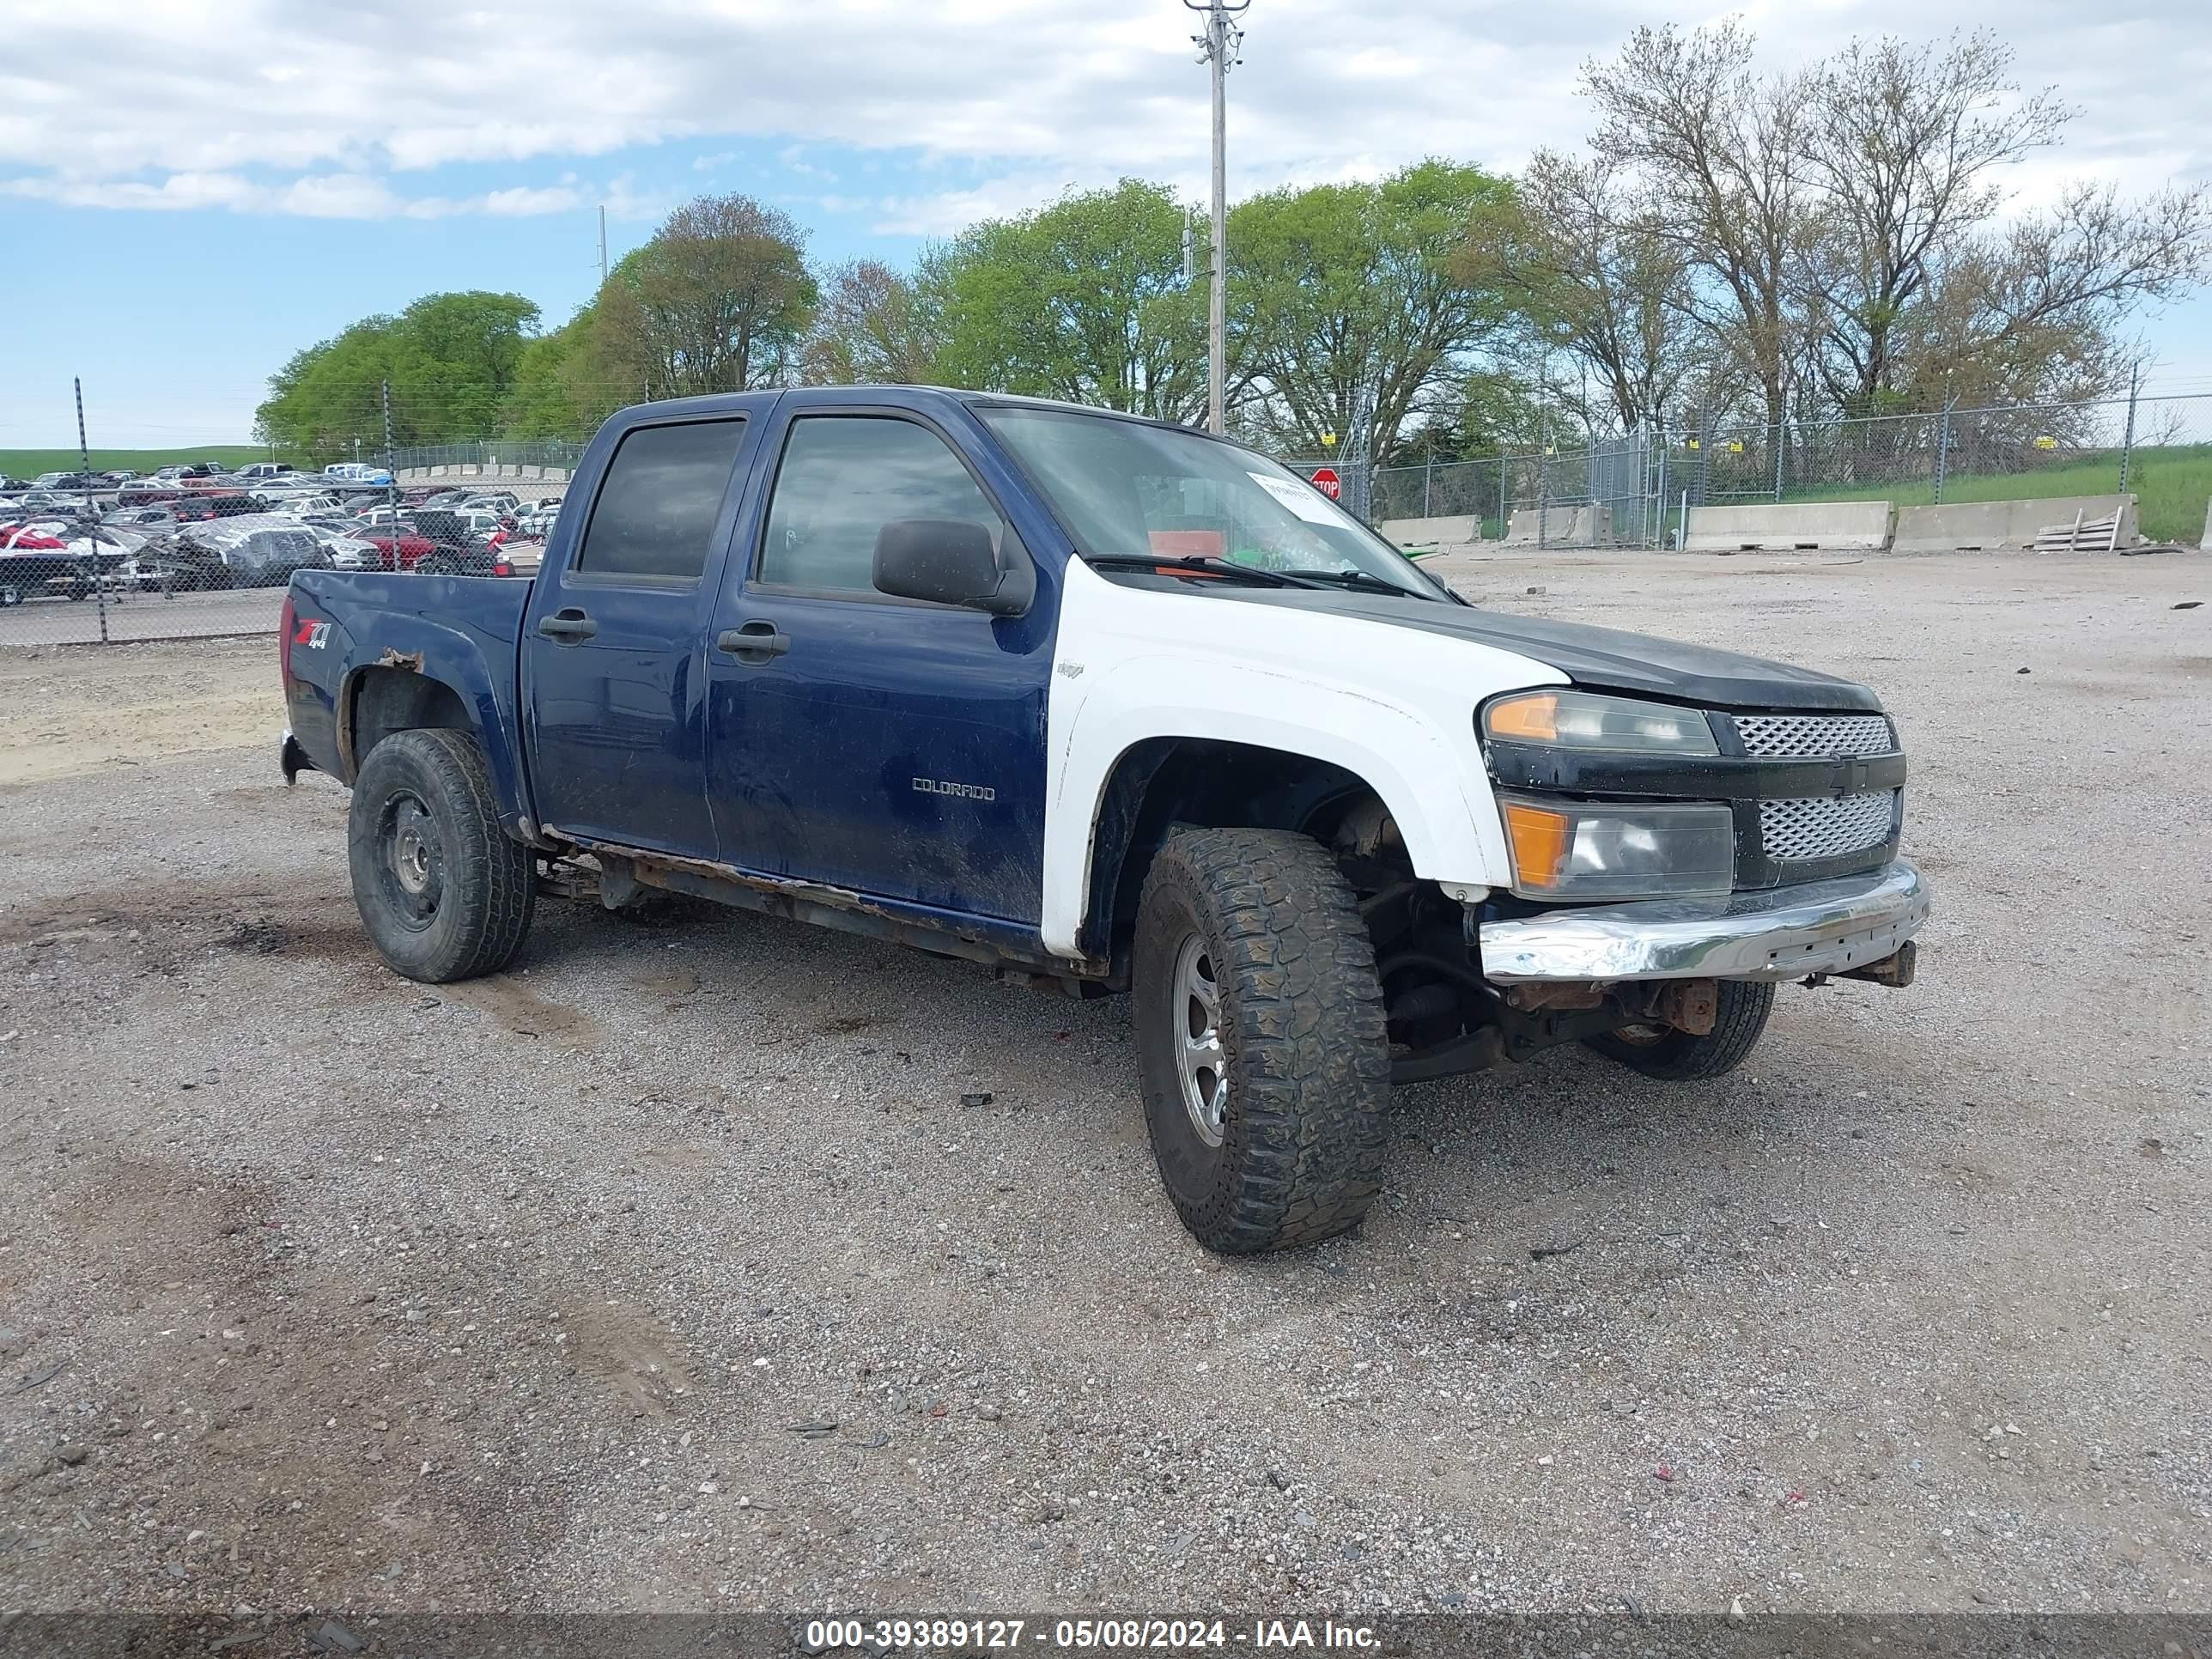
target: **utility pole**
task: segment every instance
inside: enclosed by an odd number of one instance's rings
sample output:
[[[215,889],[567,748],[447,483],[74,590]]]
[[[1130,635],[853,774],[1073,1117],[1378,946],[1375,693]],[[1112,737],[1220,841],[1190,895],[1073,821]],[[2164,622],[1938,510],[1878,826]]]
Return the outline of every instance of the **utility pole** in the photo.
[[[1231,20],[1247,9],[1251,0],[1182,0],[1187,8],[1206,15],[1206,33],[1192,38],[1200,49],[1200,61],[1210,66],[1212,87],[1212,265],[1209,302],[1209,430],[1218,435],[1225,431],[1224,406],[1225,352],[1225,75],[1240,58],[1243,32]]]
[[[598,210],[599,226],[599,262],[601,289],[606,285],[609,275],[606,215],[604,204],[600,204]]]

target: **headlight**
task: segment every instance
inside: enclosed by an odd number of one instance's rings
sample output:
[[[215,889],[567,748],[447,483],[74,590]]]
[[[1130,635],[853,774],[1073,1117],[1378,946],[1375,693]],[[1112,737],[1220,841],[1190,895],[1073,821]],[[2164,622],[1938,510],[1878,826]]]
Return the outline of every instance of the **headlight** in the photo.
[[[1700,711],[1572,690],[1552,690],[1510,696],[1488,704],[1482,715],[1485,735],[1496,739],[1574,749],[1714,757],[1719,751],[1708,720]]]
[[[1623,899],[1727,895],[1733,888],[1735,858],[1733,813],[1727,805],[1714,803],[1652,804],[1576,803],[1505,795],[1499,797],[1517,896],[1534,899]]]

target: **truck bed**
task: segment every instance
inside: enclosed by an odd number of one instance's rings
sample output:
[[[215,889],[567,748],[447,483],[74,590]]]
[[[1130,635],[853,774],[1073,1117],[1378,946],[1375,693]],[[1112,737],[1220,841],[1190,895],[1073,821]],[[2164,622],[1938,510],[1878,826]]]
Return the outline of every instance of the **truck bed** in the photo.
[[[284,650],[289,725],[295,744],[313,767],[349,782],[352,772],[339,741],[337,693],[355,668],[386,667],[460,689],[489,746],[504,751],[491,756],[495,774],[520,761],[501,738],[519,731],[517,648],[532,584],[523,579],[317,571],[296,574],[290,586]]]

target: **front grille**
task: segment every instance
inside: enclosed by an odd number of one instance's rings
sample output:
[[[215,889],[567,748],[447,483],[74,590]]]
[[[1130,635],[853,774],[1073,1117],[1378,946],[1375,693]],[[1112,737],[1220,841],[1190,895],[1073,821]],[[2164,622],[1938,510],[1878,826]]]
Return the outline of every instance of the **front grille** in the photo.
[[[1790,759],[1887,755],[1897,749],[1894,733],[1887,717],[1878,714],[1799,714],[1739,715],[1732,717],[1747,754],[1754,757]]]
[[[1765,858],[1778,862],[1800,862],[1834,858],[1878,848],[1890,838],[1894,823],[1897,791],[1879,791],[1847,796],[1771,799],[1759,802],[1761,843]]]

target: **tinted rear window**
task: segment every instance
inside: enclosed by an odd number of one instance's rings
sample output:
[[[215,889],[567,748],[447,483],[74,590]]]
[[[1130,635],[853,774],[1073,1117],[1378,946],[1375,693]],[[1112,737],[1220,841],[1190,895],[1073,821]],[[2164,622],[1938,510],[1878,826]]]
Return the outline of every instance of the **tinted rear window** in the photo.
[[[742,418],[636,428],[624,437],[601,485],[573,568],[581,574],[686,581],[699,580],[743,432]]]

